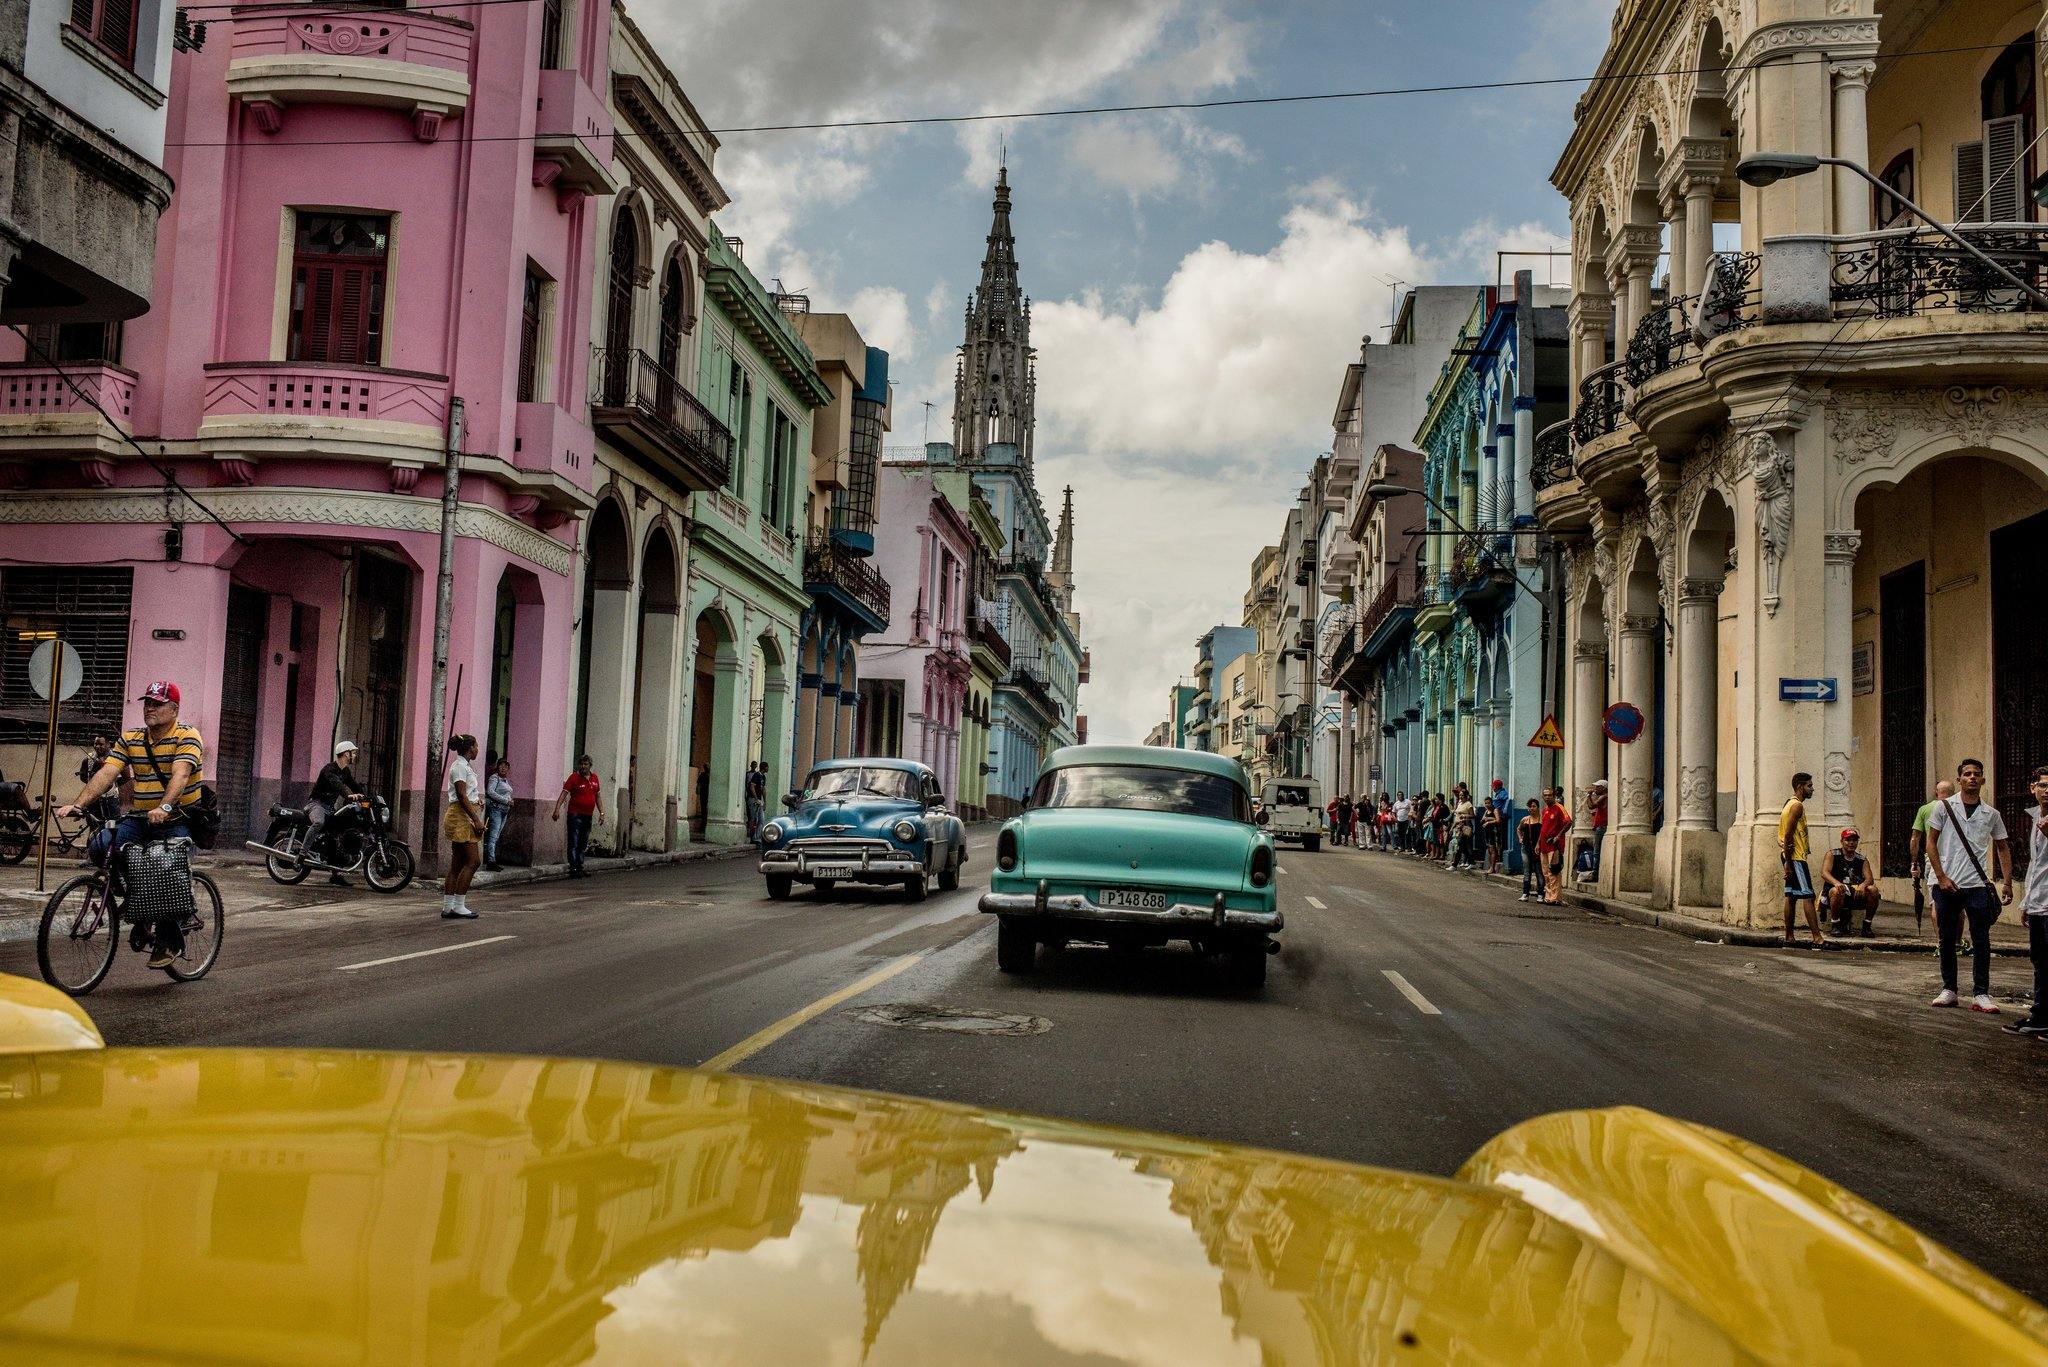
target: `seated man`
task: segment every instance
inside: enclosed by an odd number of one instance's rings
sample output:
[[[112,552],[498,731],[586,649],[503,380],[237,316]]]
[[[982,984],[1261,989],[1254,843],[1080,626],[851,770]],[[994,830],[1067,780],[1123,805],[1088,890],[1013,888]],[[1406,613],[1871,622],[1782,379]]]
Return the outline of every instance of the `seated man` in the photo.
[[[1840,835],[1840,847],[1829,855],[1822,868],[1823,900],[1828,911],[1832,932],[1838,935],[1847,935],[1852,914],[1860,907],[1862,914],[1860,934],[1872,935],[1872,918],[1881,900],[1872,865],[1860,852],[1860,835],[1855,829],[1845,829]]]

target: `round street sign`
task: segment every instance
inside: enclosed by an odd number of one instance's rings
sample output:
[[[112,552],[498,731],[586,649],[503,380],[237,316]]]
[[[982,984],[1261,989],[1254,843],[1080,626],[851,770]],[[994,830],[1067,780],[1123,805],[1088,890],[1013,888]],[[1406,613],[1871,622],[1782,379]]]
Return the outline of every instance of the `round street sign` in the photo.
[[[1607,738],[1618,743],[1627,744],[1637,740],[1644,730],[1645,718],[1640,709],[1628,702],[1618,702],[1609,706],[1603,713],[1603,731]]]
[[[31,654],[28,667],[30,684],[37,695],[46,699],[51,698],[51,679],[53,658],[60,641],[46,640],[39,644]],[[77,649],[64,642],[62,670],[56,700],[63,701],[72,697],[81,686],[83,673],[82,661]]]

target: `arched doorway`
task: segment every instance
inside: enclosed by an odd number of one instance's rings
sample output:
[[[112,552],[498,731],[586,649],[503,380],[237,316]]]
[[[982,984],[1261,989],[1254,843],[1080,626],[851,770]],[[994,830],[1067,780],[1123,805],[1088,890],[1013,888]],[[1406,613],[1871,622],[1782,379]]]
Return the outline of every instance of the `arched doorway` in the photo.
[[[626,843],[645,850],[666,850],[672,846],[675,817],[672,764],[675,744],[680,558],[670,532],[664,524],[651,532],[642,553],[631,755],[627,777],[632,825]]]
[[[744,763],[743,686],[736,632],[722,608],[715,604],[700,612],[693,631],[690,759],[689,774],[689,820],[693,839],[735,844],[744,834],[738,777]]]
[[[542,783],[553,781],[554,755],[543,766],[539,752],[539,707],[546,608],[538,575],[520,565],[508,565],[501,574],[495,600],[488,751],[512,763],[511,782],[524,801],[516,803],[498,849],[499,862],[524,863],[530,859],[532,847],[532,803],[543,796]]]
[[[605,407],[624,407],[630,389],[633,346],[633,320],[640,251],[639,227],[629,206],[621,204],[615,213],[607,275],[605,306],[605,345],[602,390]]]
[[[582,638],[579,676],[576,754],[591,753],[596,773],[609,788],[606,805],[614,823],[622,819],[618,798],[625,792],[630,743],[626,728],[628,699],[625,688],[638,633],[632,629],[632,557],[625,518],[617,502],[607,497],[593,510],[588,525],[581,618]],[[597,832],[592,838],[604,845]]]
[[[767,784],[766,792],[771,798],[789,790],[789,745],[792,731],[790,671],[787,650],[781,639],[772,633],[763,633],[755,642],[756,678],[750,682],[750,694],[758,700],[760,710],[757,734],[749,741],[752,758],[764,766]]]

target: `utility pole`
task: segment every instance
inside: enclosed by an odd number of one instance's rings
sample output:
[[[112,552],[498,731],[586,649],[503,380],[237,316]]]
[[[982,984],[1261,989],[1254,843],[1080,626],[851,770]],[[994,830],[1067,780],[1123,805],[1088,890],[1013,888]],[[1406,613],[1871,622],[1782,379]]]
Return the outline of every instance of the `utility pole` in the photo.
[[[448,735],[446,711],[452,611],[453,569],[464,411],[460,397],[451,399],[446,436],[433,653],[430,688],[425,797],[422,833],[422,851],[431,859],[438,847],[439,823],[435,820]]]

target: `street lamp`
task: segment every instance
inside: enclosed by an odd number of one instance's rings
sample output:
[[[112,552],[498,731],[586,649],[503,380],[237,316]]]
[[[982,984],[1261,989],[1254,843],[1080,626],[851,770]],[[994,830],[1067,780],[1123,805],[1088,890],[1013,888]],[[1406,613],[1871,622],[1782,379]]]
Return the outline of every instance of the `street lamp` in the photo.
[[[1416,495],[1424,498],[1451,526],[1459,534],[1476,541],[1482,534],[1467,527],[1426,490],[1401,485],[1388,481],[1378,481],[1367,486],[1366,494],[1376,500],[1407,495]],[[1543,597],[1510,568],[1509,573],[1519,587],[1540,603]]]
[[[1848,169],[1896,201],[1910,213],[1972,256],[1981,264],[2027,296],[2037,306],[2048,310],[2048,297],[1999,264],[1975,245],[1930,215],[1907,197],[1853,160],[1821,155],[1770,152],[1759,152],[1743,158],[1736,167],[1736,176],[1744,184],[1758,188],[1768,187],[1782,180],[1810,174],[1824,165]]]

